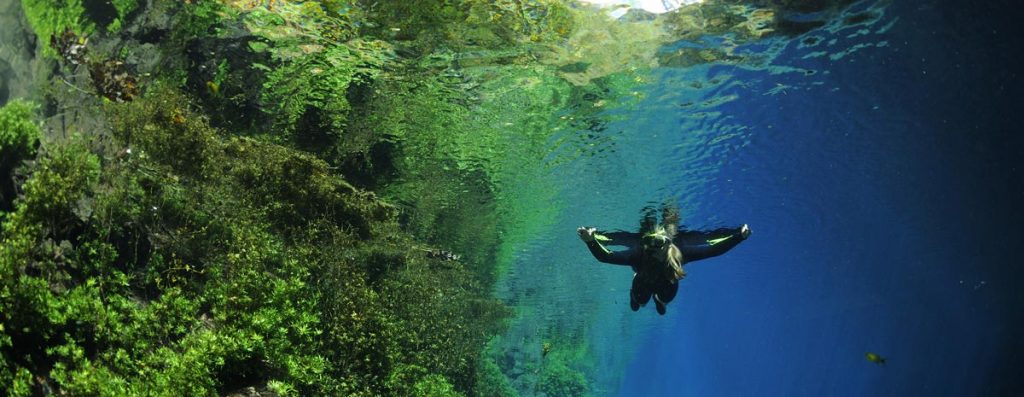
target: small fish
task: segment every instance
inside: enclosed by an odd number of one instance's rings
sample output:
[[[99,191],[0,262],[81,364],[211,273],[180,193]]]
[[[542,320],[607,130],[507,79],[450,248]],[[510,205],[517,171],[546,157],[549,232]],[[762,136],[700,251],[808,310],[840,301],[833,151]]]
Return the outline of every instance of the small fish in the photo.
[[[184,115],[178,112],[175,112],[172,117],[171,120],[173,124],[178,125],[183,125],[187,121]]]
[[[219,84],[216,83],[212,81],[208,81],[207,80],[206,85],[211,95],[215,96],[219,94]]]
[[[871,352],[866,352],[865,354],[865,358],[869,361],[878,365],[884,365],[886,362],[886,358],[883,357],[875,353]]]
[[[546,356],[551,350],[551,344],[548,342],[544,342],[542,348],[542,357],[546,357]]]

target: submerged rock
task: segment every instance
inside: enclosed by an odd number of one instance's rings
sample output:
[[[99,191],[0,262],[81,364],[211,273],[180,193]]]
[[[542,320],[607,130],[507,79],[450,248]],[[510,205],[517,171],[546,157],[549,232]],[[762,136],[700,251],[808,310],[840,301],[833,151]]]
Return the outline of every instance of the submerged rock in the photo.
[[[257,386],[248,386],[227,394],[226,397],[277,397],[280,395],[275,392],[269,389],[265,386],[255,387]]]
[[[0,107],[12,98],[27,98],[32,96],[32,87],[39,82],[39,78],[48,75],[49,62],[37,57],[37,41],[23,14],[20,1],[5,1],[0,3]]]

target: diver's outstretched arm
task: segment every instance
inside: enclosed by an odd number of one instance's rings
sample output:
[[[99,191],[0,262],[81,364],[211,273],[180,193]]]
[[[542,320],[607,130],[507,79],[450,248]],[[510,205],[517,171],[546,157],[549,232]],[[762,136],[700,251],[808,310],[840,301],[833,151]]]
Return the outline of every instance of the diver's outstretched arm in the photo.
[[[631,248],[639,245],[641,237],[639,233],[628,232],[628,231],[617,230],[615,231],[599,231],[595,232],[595,236],[604,246],[623,246]]]
[[[576,230],[582,241],[583,240],[594,257],[599,261],[604,263],[620,265],[629,265],[629,259],[632,253],[628,250],[624,251],[610,251],[602,244],[600,240],[608,238],[597,233],[595,228],[581,227]]]
[[[690,262],[720,255],[731,249],[747,238],[751,232],[747,225],[743,225],[735,228],[722,228],[711,231],[697,231],[679,230],[674,240],[675,243],[681,251],[686,262]]]

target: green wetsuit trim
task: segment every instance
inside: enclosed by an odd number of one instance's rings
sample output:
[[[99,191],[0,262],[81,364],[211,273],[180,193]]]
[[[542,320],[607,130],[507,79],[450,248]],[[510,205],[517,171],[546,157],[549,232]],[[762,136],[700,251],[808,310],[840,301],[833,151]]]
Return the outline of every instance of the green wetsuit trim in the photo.
[[[716,239],[708,240],[707,239],[707,243],[710,245],[715,245],[722,242],[727,240],[733,237],[732,235]]]
[[[594,240],[593,240],[596,244],[604,253],[609,254],[612,252],[604,246],[601,242],[602,241],[611,241],[612,239],[608,237],[595,233],[594,236]]]

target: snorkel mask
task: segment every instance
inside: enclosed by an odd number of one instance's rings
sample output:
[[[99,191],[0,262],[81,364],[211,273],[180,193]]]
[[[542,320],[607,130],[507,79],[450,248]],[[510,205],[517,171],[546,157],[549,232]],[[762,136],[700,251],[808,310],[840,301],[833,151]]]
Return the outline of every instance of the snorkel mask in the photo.
[[[672,244],[672,241],[664,231],[659,229],[653,232],[644,234],[642,238],[642,248],[645,253],[650,254],[655,254],[667,251],[668,247]]]

